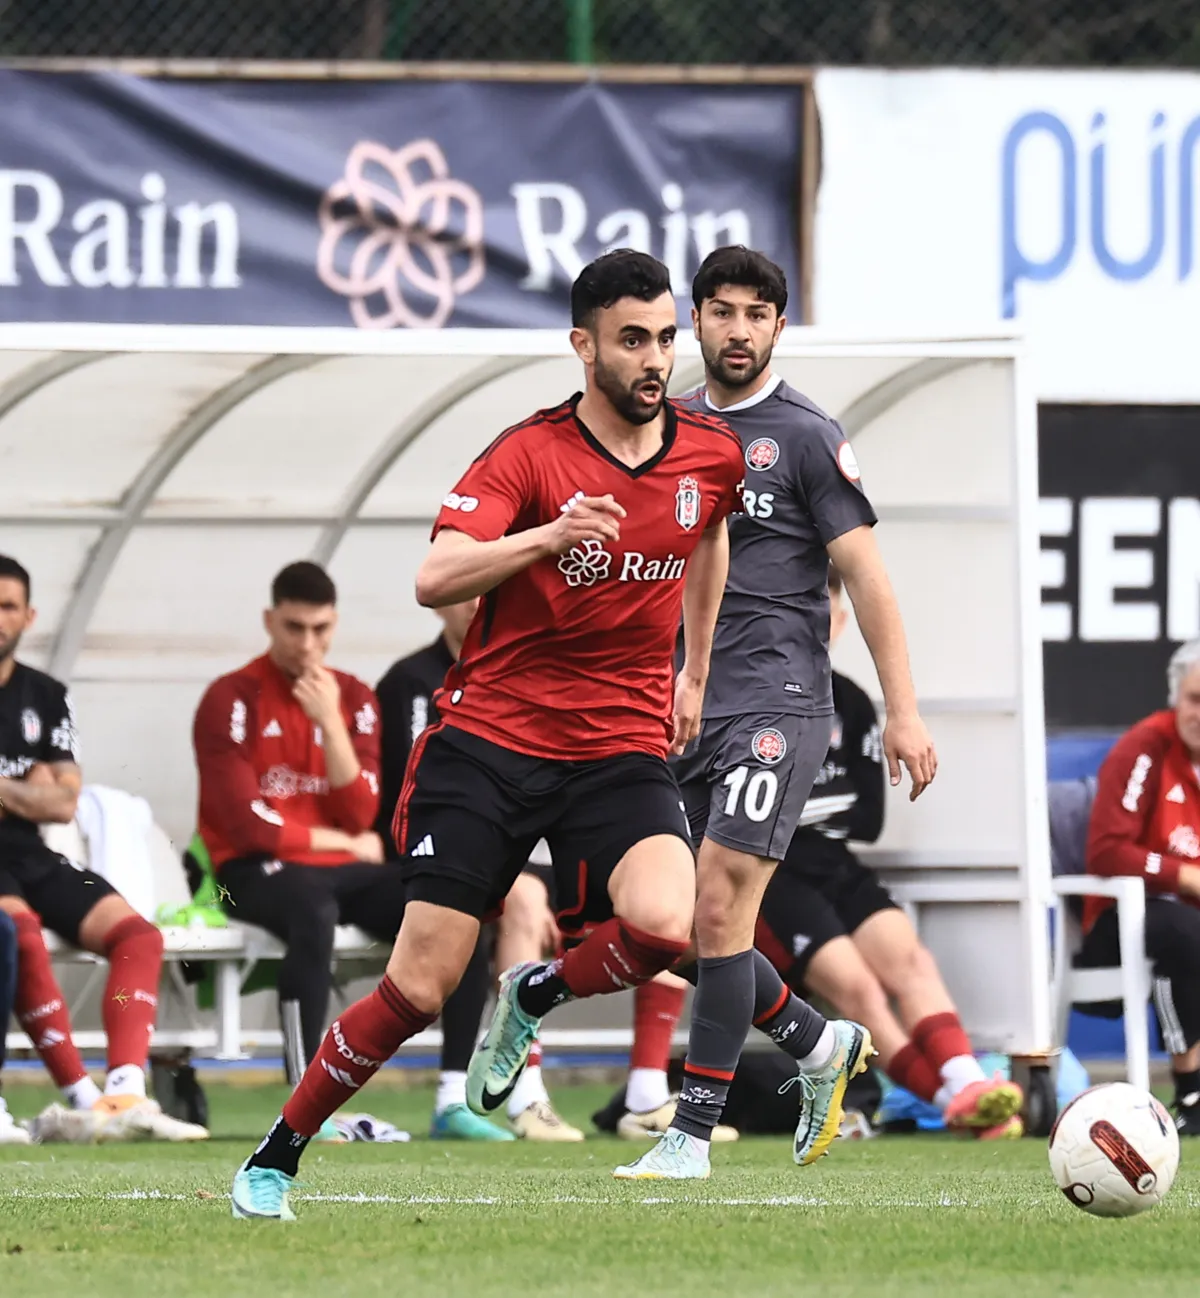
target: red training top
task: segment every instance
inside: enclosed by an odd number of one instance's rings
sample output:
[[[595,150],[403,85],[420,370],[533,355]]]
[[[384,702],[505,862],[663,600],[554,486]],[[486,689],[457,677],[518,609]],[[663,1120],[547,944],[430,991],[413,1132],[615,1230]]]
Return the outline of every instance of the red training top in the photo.
[[[357,834],[370,829],[379,808],[379,707],[372,689],[355,677],[335,671],[341,694],[341,710],[362,770],[358,778],[345,787],[329,789],[321,734],[292,695],[293,682],[265,655],[214,682],[205,692],[195,715],[193,738],[199,774],[199,831],[216,867],[233,858],[260,855],[308,865],[337,866],[357,859],[349,852],[315,852],[309,849],[311,827],[319,825]]]
[[[1100,876],[1142,876],[1149,894],[1176,894],[1180,865],[1200,863],[1200,777],[1190,755],[1179,736],[1173,711],[1160,711],[1137,723],[1119,740],[1101,766],[1089,828],[1086,856],[1087,870]],[[1109,899],[1090,897],[1085,901],[1084,930],[1088,931],[1100,913],[1113,904]]]
[[[720,420],[667,403],[662,450],[634,469],[612,456],[577,417],[578,394],[559,407],[541,412],[505,432],[475,461],[443,503],[432,533],[448,527],[485,542],[551,522],[581,497],[611,495],[627,512],[617,544],[583,541],[565,554],[538,560],[488,593],[469,629],[461,655],[436,700],[442,721],[512,750],[542,758],[584,760],[637,751],[666,756],[672,727],[673,653],[681,618],[685,567],[702,533],[738,509],[743,472],[741,440]]]

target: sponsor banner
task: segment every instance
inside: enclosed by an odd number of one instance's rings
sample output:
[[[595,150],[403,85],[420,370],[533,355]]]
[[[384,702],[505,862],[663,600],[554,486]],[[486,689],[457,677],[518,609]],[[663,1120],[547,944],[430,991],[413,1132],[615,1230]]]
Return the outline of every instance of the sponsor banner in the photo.
[[[1200,636],[1200,407],[1043,405],[1039,415],[1041,582],[1047,724],[1056,727],[1123,727],[1166,705],[1165,667],[1179,642]]]
[[[837,70],[818,73],[816,91],[822,129],[823,167],[816,228],[815,315],[817,324],[841,329],[922,332],[1018,321],[1030,340],[1039,397],[1060,401],[1200,402],[1200,73],[955,71],[904,72]]]
[[[555,327],[569,322],[568,286],[586,261],[609,247],[634,246],[665,260],[683,306],[698,262],[714,247],[733,241],[756,245],[782,264],[798,294],[796,194],[801,106],[798,87],[583,85],[462,82],[266,82],[150,80],[115,74],[60,75],[0,70],[5,119],[0,162],[0,320],[396,327],[486,326]]]

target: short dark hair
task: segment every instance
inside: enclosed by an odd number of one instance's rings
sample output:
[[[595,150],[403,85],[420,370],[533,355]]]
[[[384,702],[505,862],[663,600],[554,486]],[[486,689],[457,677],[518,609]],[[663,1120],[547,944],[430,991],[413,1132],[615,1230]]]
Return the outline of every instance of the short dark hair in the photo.
[[[828,575],[828,589],[831,594],[841,594],[843,590],[843,580],[839,571],[831,561],[829,566]]]
[[[0,579],[15,579],[23,585],[27,604],[31,602],[31,581],[29,571],[14,558],[6,555],[0,555]]]
[[[605,253],[585,266],[574,281],[571,291],[571,317],[573,326],[591,328],[596,310],[610,308],[623,298],[631,297],[643,302],[651,302],[671,291],[669,271],[666,266],[651,255],[626,248],[621,248]]]
[[[729,285],[752,288],[763,302],[775,305],[780,316],[784,313],[788,299],[788,289],[786,277],[782,269],[762,253],[740,245],[729,245],[716,249],[706,257],[693,279],[692,292],[694,306],[699,310],[705,301],[715,296],[721,287]]]
[[[335,605],[337,601],[335,584],[324,569],[312,561],[298,561],[285,566],[274,578],[271,588],[272,603],[276,607],[284,602],[294,602],[316,606]]]

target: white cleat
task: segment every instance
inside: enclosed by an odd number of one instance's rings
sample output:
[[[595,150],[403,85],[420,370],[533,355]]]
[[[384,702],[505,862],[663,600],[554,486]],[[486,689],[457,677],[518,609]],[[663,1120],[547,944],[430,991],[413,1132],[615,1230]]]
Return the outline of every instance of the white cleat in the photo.
[[[99,1117],[93,1109],[69,1109],[58,1103],[53,1103],[27,1124],[28,1133],[33,1141],[40,1144],[59,1143],[85,1145],[93,1143],[99,1124]]]
[[[675,1130],[669,1130],[660,1139],[656,1145],[631,1164],[618,1167],[611,1173],[615,1179],[632,1180],[668,1179],[689,1180],[704,1180],[709,1178],[711,1172],[707,1143]]]
[[[152,1100],[133,1097],[105,1097],[96,1107],[98,1122],[95,1138],[97,1143],[152,1141],[179,1143],[202,1141],[209,1138],[209,1131],[201,1126],[176,1119],[164,1113],[158,1103]]]
[[[585,1140],[584,1133],[563,1120],[547,1101],[537,1100],[529,1105],[510,1122],[518,1138],[533,1142],[556,1143],[576,1143]]]
[[[32,1141],[30,1134],[24,1127],[18,1125],[12,1117],[3,1098],[0,1096],[0,1145],[30,1145]]]
[[[642,1113],[627,1112],[617,1121],[617,1134],[620,1138],[633,1141],[642,1141],[664,1135],[674,1120],[677,1104],[677,1097],[673,1097],[665,1104],[654,1110]],[[733,1127],[721,1124],[712,1129],[711,1143],[731,1143],[738,1140],[740,1133]]]

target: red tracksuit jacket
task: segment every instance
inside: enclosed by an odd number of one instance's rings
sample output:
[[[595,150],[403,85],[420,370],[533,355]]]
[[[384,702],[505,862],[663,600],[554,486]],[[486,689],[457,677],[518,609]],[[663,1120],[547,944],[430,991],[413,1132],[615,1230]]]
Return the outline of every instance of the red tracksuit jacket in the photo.
[[[359,778],[343,788],[329,789],[321,734],[292,696],[292,682],[265,655],[214,682],[204,694],[195,717],[193,739],[199,775],[199,829],[216,867],[233,858],[258,855],[309,865],[336,866],[356,859],[348,852],[311,852],[309,829],[322,824],[354,835],[370,829],[378,811],[380,735],[379,706],[371,688],[353,676],[335,671],[341,694],[341,709],[362,769]]]
[[[1086,860],[1089,872],[1105,876],[1141,876],[1149,894],[1177,894],[1180,865],[1200,863],[1200,776],[1177,731],[1174,712],[1160,711],[1136,724],[1116,744],[1101,767],[1089,827]],[[1106,898],[1088,897],[1084,908],[1084,931],[1089,930],[1099,914],[1113,903]]]

